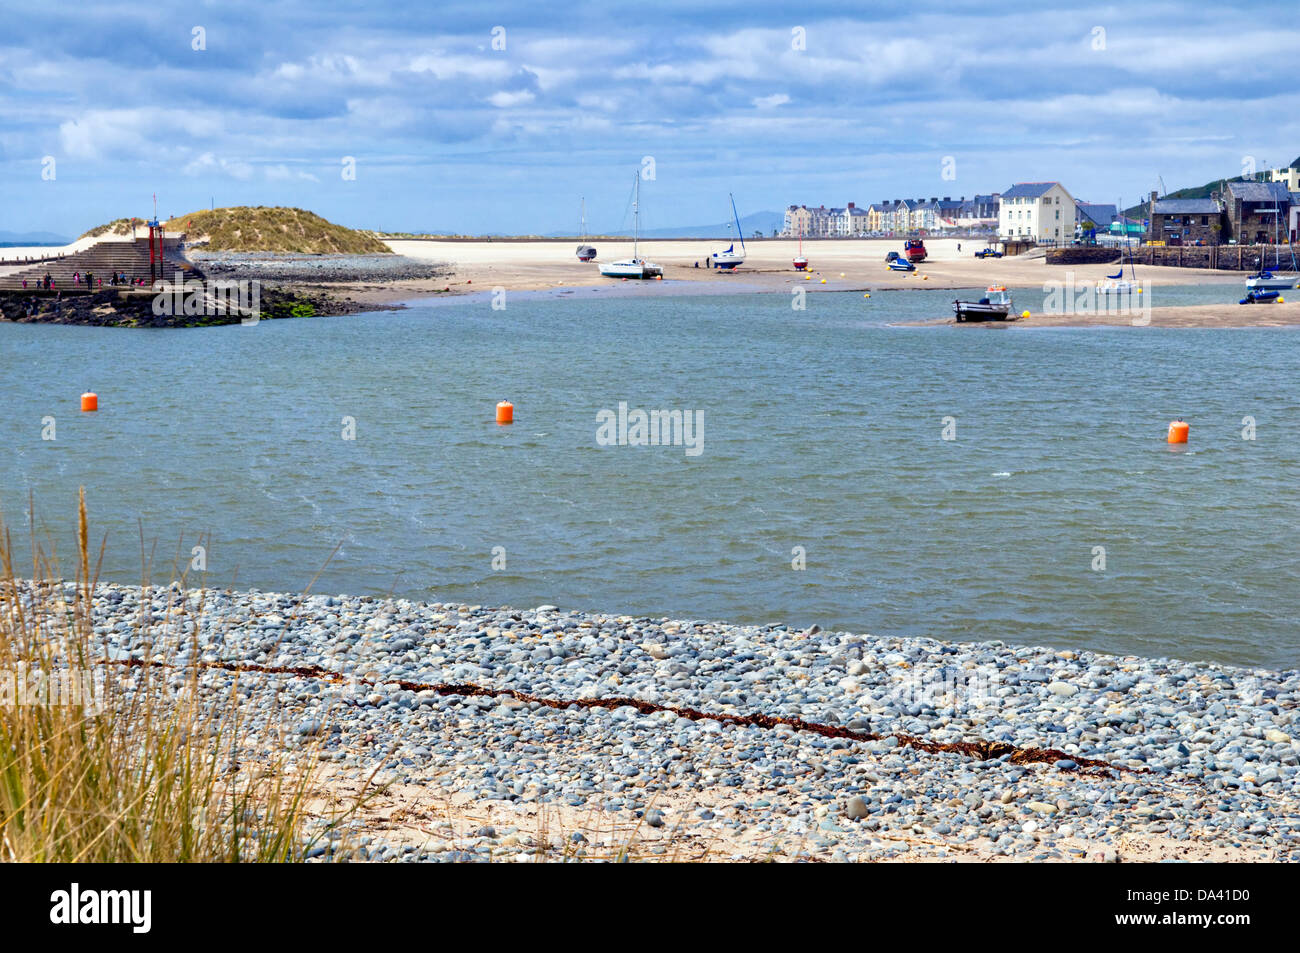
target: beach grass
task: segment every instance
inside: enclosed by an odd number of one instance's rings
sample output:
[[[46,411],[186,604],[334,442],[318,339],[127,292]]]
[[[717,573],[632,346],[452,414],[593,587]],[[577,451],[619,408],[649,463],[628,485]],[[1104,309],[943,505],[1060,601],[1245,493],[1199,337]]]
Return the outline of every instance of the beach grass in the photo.
[[[191,242],[205,241],[206,250],[215,251],[319,254],[391,254],[391,248],[368,232],[355,230],[329,221],[309,211],[295,207],[232,207],[198,211],[177,216],[164,224],[168,232],[184,232]]]
[[[211,675],[196,664],[149,654],[134,662],[111,651],[95,637],[93,611],[94,578],[83,489],[79,505],[76,587],[62,584],[54,562],[33,542],[31,578],[19,578],[8,529],[0,525],[0,672],[5,680],[0,699],[0,862],[119,862],[294,861],[309,855],[331,825],[320,822],[319,805],[337,802],[319,792],[316,752],[299,750],[293,758],[262,739],[241,716],[237,682],[205,684]],[[161,616],[136,620],[147,631],[197,631],[193,601],[177,597]],[[336,811],[340,821],[351,809]]]

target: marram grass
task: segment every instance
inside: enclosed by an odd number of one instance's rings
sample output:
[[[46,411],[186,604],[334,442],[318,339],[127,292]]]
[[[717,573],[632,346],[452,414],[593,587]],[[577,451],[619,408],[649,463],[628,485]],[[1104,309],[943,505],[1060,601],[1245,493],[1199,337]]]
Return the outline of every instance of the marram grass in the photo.
[[[78,509],[78,567],[75,587],[63,585],[53,565],[33,542],[31,579],[18,578],[8,530],[0,525],[0,676],[8,681],[0,696],[0,862],[275,862],[302,859],[325,834],[326,825],[312,823],[306,806],[330,802],[320,789],[315,751],[300,751],[296,765],[271,739],[259,737],[242,718],[236,679],[145,652],[163,666],[128,666],[115,661],[93,632],[93,579],[83,490]],[[164,616],[134,620],[145,636],[161,630],[198,632],[193,600],[171,588]],[[65,686],[59,698],[48,688],[43,699],[30,689],[41,681]],[[27,679],[27,698],[13,691],[19,674]],[[82,688],[78,702],[66,687],[75,684]],[[142,615],[152,600],[141,599]]]

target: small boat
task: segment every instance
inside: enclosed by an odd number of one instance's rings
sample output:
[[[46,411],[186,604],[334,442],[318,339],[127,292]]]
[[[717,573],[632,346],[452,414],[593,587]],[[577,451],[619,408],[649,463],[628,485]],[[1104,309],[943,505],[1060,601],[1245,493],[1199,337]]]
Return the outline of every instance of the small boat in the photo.
[[[900,257],[892,260],[887,263],[887,267],[894,271],[911,272],[915,271],[915,265],[911,262],[904,258]]]
[[[1285,291],[1296,287],[1300,277],[1297,273],[1295,252],[1288,237],[1288,245],[1292,260],[1292,274],[1280,274],[1280,253],[1278,239],[1278,215],[1275,209],[1274,213],[1275,233],[1274,239],[1275,263],[1272,270],[1263,264],[1263,255],[1261,255],[1259,272],[1249,276],[1246,282],[1247,291]]]
[[[1262,269],[1261,271],[1248,277],[1246,284],[1248,291],[1265,291],[1269,290],[1278,291],[1289,290],[1295,287],[1298,279],[1296,275],[1277,274],[1267,269]]]
[[[1121,269],[1116,275],[1107,275],[1105,280],[1098,280],[1096,289],[1099,294],[1133,294],[1141,291],[1141,285],[1136,276],[1135,264],[1127,236],[1123,240],[1121,247]],[[1128,249],[1128,265],[1130,278],[1125,279],[1125,253]],[[1122,201],[1117,200],[1117,208],[1123,209]]]
[[[641,176],[639,169],[634,174],[633,210],[634,224],[634,243],[633,256],[629,259],[617,261],[599,266],[600,274],[606,277],[628,279],[655,279],[662,278],[663,270],[661,266],[642,259],[638,253],[639,227],[639,185]]]
[[[1283,300],[1278,290],[1255,289],[1248,291],[1245,297],[1239,301],[1239,304],[1270,303],[1278,302]]]
[[[744,263],[746,250],[744,245],[744,241],[734,201],[734,196],[730,196],[733,212],[733,217],[743,250],[739,254],[734,249],[734,241],[725,251],[715,252],[711,255],[712,268],[729,271]]]
[[[793,260],[793,266],[796,271],[806,271],[809,266],[809,262],[802,252],[802,221],[800,221],[799,242],[798,254]]]
[[[987,290],[986,295],[977,302],[954,300],[953,306],[957,322],[968,321],[1005,320],[1010,316],[1013,302],[1011,295],[1004,285],[991,285]]]
[[[576,252],[577,259],[584,262],[592,261],[596,258],[597,252],[595,247],[585,242],[586,234],[585,203],[585,198],[581,201],[580,222],[580,243],[577,247]]]

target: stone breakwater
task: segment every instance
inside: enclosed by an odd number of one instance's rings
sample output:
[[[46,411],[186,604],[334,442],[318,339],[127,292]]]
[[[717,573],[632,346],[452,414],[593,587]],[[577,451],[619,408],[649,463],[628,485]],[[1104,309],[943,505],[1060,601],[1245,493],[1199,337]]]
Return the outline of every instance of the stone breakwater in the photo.
[[[391,809],[361,819],[359,856],[374,859],[527,859],[536,854],[599,857],[634,840],[633,857],[788,859],[1292,859],[1300,842],[1300,673],[993,644],[958,644],[801,629],[581,613],[544,606],[528,610],[339,596],[185,591],[102,585],[95,592],[94,629],[118,662],[210,665],[205,679],[228,685],[236,666],[248,723],[292,748],[317,748],[342,792],[377,770]],[[872,733],[877,740],[832,737],[782,724],[766,727],[654,709],[673,706],[722,715],[765,715]],[[1062,752],[1050,762],[1018,763],[1009,751],[984,759],[903,743],[910,738],[937,745],[976,741]],[[478,686],[499,695],[411,688],[412,684]],[[618,697],[649,704],[606,708],[577,701]],[[1086,760],[1105,760],[1114,770],[1079,770]]]
[[[210,252],[201,248],[188,249],[188,256],[211,278],[256,279],[267,282],[293,283],[386,282],[440,277],[451,274],[450,266],[436,262],[424,261],[393,254],[318,254]]]

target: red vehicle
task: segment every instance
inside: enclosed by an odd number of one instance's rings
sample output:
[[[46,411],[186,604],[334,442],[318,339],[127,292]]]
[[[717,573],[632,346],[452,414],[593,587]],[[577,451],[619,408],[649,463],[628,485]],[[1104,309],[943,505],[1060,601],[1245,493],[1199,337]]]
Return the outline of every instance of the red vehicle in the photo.
[[[905,253],[908,260],[914,264],[926,260],[927,254],[923,241],[920,239],[910,239],[905,242]]]

